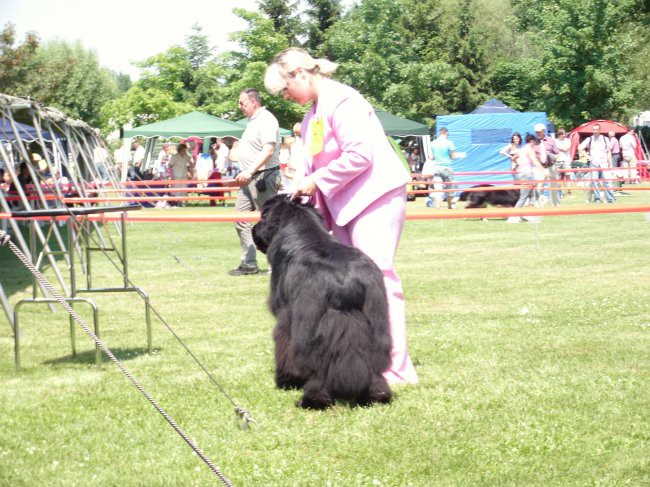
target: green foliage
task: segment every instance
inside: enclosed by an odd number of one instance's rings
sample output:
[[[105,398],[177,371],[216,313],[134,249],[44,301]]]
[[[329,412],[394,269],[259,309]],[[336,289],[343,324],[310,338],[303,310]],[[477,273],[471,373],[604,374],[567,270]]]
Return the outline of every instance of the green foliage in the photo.
[[[307,36],[307,40],[304,47],[317,56],[329,57],[330,53],[326,49],[324,44],[328,34],[328,29],[337,23],[342,14],[341,0],[306,0],[307,7],[305,11],[307,18],[305,22],[305,28]]]
[[[238,97],[241,91],[247,88],[253,88],[258,89],[262,97],[263,104],[278,118],[281,126],[290,126],[301,119],[306,110],[281,98],[269,95],[265,90],[263,83],[265,70],[276,54],[291,46],[290,39],[282,32],[276,31],[274,21],[261,13],[248,11],[244,9],[234,9],[235,13],[249,24],[244,31],[233,33],[230,38],[240,46],[238,50],[225,53],[219,60],[219,64],[223,69],[223,77],[222,102],[209,108],[212,113],[219,114],[226,114],[231,118],[240,118],[244,116],[238,111],[237,104]]]
[[[493,86],[504,98],[517,99],[517,104],[526,109],[534,108],[545,110],[555,122],[568,126],[593,118],[628,118],[631,113],[641,108],[640,100],[647,99],[648,68],[639,68],[640,61],[638,47],[646,45],[649,38],[646,24],[645,33],[641,27],[648,19],[635,1],[609,2],[605,0],[563,0],[523,2],[513,1],[520,29],[525,31],[530,43],[535,46],[537,57],[525,60],[528,68],[520,79],[512,80],[506,90],[500,83],[508,72],[515,70],[513,63],[503,63],[497,70],[498,74],[493,80]]]
[[[174,100],[169,93],[156,87],[144,88],[140,85],[136,84],[120,97],[104,104],[101,111],[101,124],[105,131],[109,132],[120,128],[127,124],[131,124],[136,127],[144,124],[151,123],[184,114],[193,110],[192,105]]]
[[[30,68],[30,78],[24,85],[27,93],[42,104],[58,108],[71,117],[81,119],[93,126],[99,126],[101,107],[117,95],[117,83],[109,70],[100,66],[96,52],[84,49],[80,42],[70,43],[63,41],[52,41],[39,47],[28,64]]]
[[[0,93],[4,93],[16,96],[27,96],[30,94],[25,91],[25,85],[30,77],[30,67],[29,62],[33,57],[39,44],[38,36],[33,32],[27,33],[23,42],[15,46],[16,34],[14,25],[8,22],[0,32]]]
[[[301,22],[296,13],[298,5],[298,1],[274,0],[257,0],[259,11],[272,21],[274,32],[283,35],[291,45],[295,45],[302,29]]]

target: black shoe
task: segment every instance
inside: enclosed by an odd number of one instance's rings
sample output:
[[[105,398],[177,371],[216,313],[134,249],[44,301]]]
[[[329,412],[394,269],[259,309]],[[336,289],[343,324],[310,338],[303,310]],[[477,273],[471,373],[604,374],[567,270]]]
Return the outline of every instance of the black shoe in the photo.
[[[237,269],[232,270],[228,272],[228,275],[233,276],[251,275],[258,274],[260,270],[256,267],[252,268],[248,267],[245,267],[240,265]]]

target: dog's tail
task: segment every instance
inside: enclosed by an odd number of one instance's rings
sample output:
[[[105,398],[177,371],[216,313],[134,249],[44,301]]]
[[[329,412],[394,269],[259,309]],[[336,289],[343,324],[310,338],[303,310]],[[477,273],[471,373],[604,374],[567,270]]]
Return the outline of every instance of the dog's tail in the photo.
[[[361,311],[357,310],[344,311],[335,309],[329,309],[319,322],[316,340],[323,344],[320,370],[323,375],[322,380],[325,389],[329,391],[332,396],[344,399],[354,399],[366,393],[370,388],[373,377],[378,372],[372,370],[372,354],[374,353],[371,327]]]

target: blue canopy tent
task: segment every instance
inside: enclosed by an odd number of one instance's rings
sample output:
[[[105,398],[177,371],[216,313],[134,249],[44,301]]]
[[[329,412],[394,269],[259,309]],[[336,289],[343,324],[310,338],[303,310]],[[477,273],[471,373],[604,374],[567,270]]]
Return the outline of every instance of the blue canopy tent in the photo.
[[[517,113],[518,111],[509,107],[497,99],[492,98],[479,107],[469,113],[472,114],[497,113]]]
[[[547,124],[547,117],[545,112],[518,112],[493,99],[486,103],[492,105],[496,102],[501,105],[479,107],[480,112],[463,115],[456,115],[438,116],[436,124],[436,136],[442,127],[446,127],[449,132],[448,138],[454,143],[456,150],[456,158],[453,163],[454,172],[495,171],[510,171],[510,160],[499,153],[504,146],[509,143],[514,132],[519,132],[524,139],[526,133],[533,133],[534,124],[540,123]],[[509,176],[501,174],[485,175],[455,175],[454,179],[458,182],[479,180],[484,181],[508,180]]]
[[[38,140],[38,134],[35,128],[29,125],[15,121],[13,122],[17,132],[15,132],[10,121],[3,117],[0,120],[0,140],[7,141],[13,141],[20,139],[25,142],[28,142]],[[43,140],[51,141],[52,137],[50,133],[46,131],[42,131]]]

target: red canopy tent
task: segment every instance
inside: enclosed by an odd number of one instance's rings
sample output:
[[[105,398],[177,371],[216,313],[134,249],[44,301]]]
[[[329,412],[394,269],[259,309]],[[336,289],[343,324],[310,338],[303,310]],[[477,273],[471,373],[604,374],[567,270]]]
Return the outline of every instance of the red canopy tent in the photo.
[[[608,132],[613,131],[618,139],[619,138],[628,132],[629,128],[617,122],[609,120],[592,120],[594,121],[587,122],[575,128],[569,132],[568,136],[571,142],[570,152],[571,160],[573,160],[578,149],[579,143],[587,137],[593,134],[593,126],[599,124],[601,134],[607,136]],[[644,160],[645,158],[641,146],[641,144],[636,134],[635,135],[637,142],[636,156],[637,160]]]

